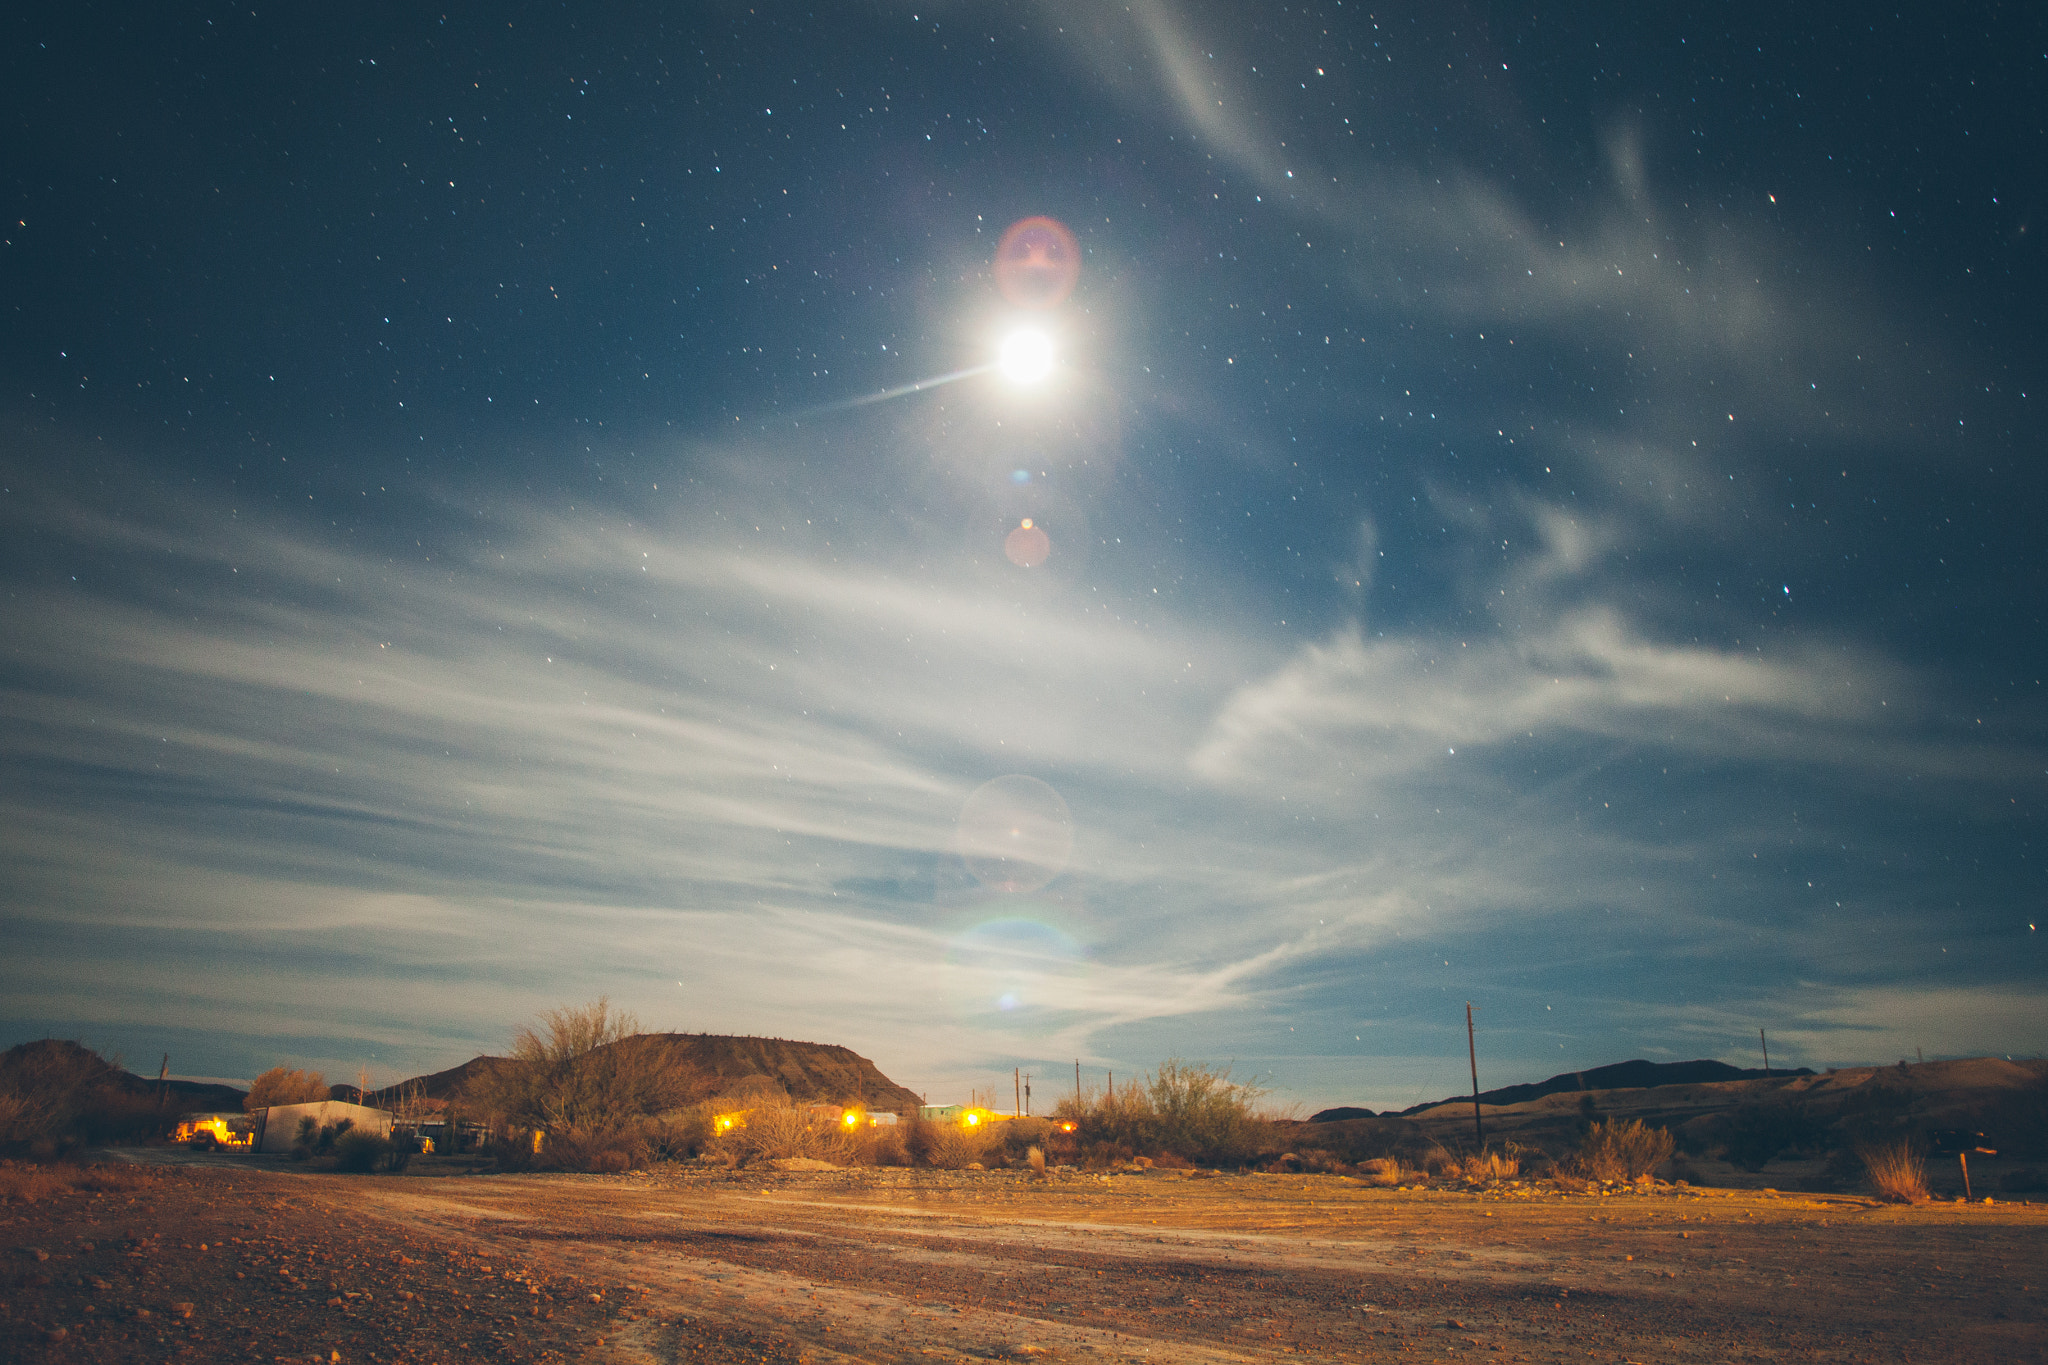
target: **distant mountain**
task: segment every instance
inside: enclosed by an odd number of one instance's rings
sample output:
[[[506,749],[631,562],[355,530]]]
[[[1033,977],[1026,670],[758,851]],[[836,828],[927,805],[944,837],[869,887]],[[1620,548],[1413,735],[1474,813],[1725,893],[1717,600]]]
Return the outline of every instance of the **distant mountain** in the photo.
[[[1772,1068],[1768,1074],[1760,1069],[1741,1069],[1711,1059],[1674,1063],[1654,1063],[1639,1059],[1558,1075],[1539,1083],[1517,1085],[1479,1093],[1478,1099],[1485,1105],[1513,1105],[1563,1091],[1652,1088],[1660,1086],[1799,1077],[1816,1074],[1809,1068]],[[1405,1117],[1445,1104],[1470,1103],[1472,1096],[1465,1094],[1420,1104],[1398,1112]]]
[[[764,1076],[781,1085],[795,1101],[838,1104],[860,1102],[878,1110],[915,1114],[921,1097],[883,1075],[871,1061],[842,1046],[768,1038],[673,1033],[649,1035],[661,1042],[671,1064],[694,1076],[694,1099],[713,1099],[749,1077]],[[445,1101],[459,1096],[477,1073],[504,1059],[481,1055],[461,1065],[370,1092],[368,1104],[391,1104],[415,1084],[428,1101]],[[355,1099],[357,1092],[354,1086],[335,1086],[335,1099]]]
[[[222,1084],[172,1079],[163,1081],[124,1070],[87,1047],[72,1040],[44,1039],[18,1044],[0,1055],[0,1077],[24,1088],[109,1086],[127,1095],[152,1099],[160,1097],[166,1114],[221,1110],[239,1111],[245,1090]]]

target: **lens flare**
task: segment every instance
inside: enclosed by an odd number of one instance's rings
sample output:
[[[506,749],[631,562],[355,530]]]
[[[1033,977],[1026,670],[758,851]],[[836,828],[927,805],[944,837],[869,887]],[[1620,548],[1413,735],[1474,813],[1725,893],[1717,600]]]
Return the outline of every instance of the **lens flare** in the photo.
[[[1078,283],[1082,256],[1075,236],[1065,225],[1050,217],[1034,216],[1019,221],[1007,228],[997,246],[994,262],[995,281],[1004,298],[1014,306],[1029,308],[1051,308],[1064,301]]]
[[[1010,562],[1022,568],[1035,568],[1043,564],[1049,556],[1051,546],[1049,537],[1044,530],[1036,526],[1031,518],[1024,518],[1018,527],[1009,532],[1004,542],[1004,554]]]
[[[1055,359],[1053,342],[1048,334],[1036,328],[1023,328],[1010,333],[1001,344],[998,355],[998,367],[1005,377],[1015,384],[1032,385],[1041,382],[1051,374]]]
[[[1061,875],[1072,853],[1074,831],[1071,813],[1059,793],[1043,781],[1024,775],[1009,775],[989,781],[970,795],[960,814],[956,837],[958,851],[969,871],[983,884],[997,891],[1018,892],[1039,890]]]

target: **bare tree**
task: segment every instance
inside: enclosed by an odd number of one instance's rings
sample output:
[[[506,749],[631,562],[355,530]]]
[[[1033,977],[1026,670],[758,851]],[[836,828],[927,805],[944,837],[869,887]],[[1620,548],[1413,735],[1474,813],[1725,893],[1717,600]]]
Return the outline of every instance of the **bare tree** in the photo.
[[[278,1065],[256,1077],[243,1103],[245,1111],[250,1112],[272,1106],[324,1101],[330,1098],[332,1092],[319,1071],[292,1070]]]
[[[643,1158],[640,1130],[644,1119],[682,1105],[694,1091],[693,1076],[671,1060],[661,1040],[643,1035],[634,1015],[613,1010],[603,998],[591,1004],[548,1011],[514,1038],[511,1056],[477,1079],[470,1093],[498,1125],[515,1132],[544,1134],[542,1152],[544,1163],[618,1170]]]

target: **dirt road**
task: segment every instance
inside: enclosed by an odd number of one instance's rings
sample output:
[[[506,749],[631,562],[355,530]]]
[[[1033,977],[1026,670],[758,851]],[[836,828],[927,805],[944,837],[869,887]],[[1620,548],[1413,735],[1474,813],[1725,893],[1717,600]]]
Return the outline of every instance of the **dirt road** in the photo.
[[[237,1172],[232,1180],[290,1194],[302,1220],[319,1208],[435,1270],[450,1261],[549,1287],[550,1303],[601,1304],[604,1316],[581,1323],[571,1353],[602,1362],[1066,1359],[1194,1362],[1310,1358],[1663,1361],[2048,1361],[2048,1208],[1999,1204],[1895,1209],[1848,1197],[1663,1190],[1653,1194],[1566,1195],[1513,1186],[1489,1193],[1376,1190],[1329,1176],[1061,1176],[1039,1185],[1011,1173],[886,1172],[361,1178]],[[541,1344],[502,1324],[462,1354],[394,1331],[380,1350],[360,1336],[346,1360],[539,1359]],[[388,1264],[379,1304],[414,1284],[412,1268]]]

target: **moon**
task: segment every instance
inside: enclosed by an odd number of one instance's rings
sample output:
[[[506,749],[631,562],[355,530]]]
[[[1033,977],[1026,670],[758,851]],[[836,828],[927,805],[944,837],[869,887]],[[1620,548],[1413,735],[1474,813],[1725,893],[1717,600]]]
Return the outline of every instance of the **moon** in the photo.
[[[1054,365],[1055,349],[1051,337],[1043,330],[1027,327],[1014,330],[1003,339],[998,352],[998,367],[1004,377],[1018,385],[1034,385],[1049,377]]]

